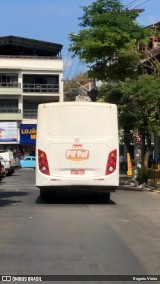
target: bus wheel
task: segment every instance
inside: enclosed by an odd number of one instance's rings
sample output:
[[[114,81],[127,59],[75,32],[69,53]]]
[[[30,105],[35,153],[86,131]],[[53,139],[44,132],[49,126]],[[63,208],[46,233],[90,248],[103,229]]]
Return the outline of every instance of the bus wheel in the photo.
[[[47,197],[47,190],[40,188],[40,198],[42,199],[46,199]]]
[[[105,200],[109,200],[110,198],[110,192],[101,192],[100,195],[100,197],[104,199]]]
[[[110,199],[110,192],[107,192],[105,196],[105,197],[107,200]]]

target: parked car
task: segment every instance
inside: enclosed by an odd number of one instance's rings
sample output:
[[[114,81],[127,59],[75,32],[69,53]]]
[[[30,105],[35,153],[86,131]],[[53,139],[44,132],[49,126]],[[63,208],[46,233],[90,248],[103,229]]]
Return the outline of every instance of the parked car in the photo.
[[[15,169],[20,167],[20,163],[18,157],[14,157],[14,153],[11,151],[0,151],[0,156],[5,160],[10,162],[10,167],[11,167],[13,171],[13,173]]]
[[[4,161],[9,163],[10,166],[7,167],[8,169],[7,175],[9,175],[13,174],[15,170],[17,167],[15,163],[15,158],[14,160],[13,152],[11,151],[2,151],[1,150],[0,155],[4,160]]]
[[[23,160],[20,160],[20,164],[21,168],[35,168],[36,166],[36,157],[34,156],[25,156]]]
[[[0,161],[3,166],[4,166],[5,171],[5,175],[9,175],[8,176],[13,174],[14,173],[14,169],[11,165],[11,164],[10,160],[7,160],[5,159],[1,156],[0,157]],[[1,155],[1,152],[0,154]]]
[[[4,176],[5,177],[6,174],[4,165],[1,163],[1,160],[0,163],[0,182]]]

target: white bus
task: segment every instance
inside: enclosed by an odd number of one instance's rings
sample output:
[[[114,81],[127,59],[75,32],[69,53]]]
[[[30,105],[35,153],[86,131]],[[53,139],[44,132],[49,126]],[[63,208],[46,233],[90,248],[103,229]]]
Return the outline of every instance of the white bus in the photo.
[[[115,191],[119,183],[119,153],[118,130],[117,107],[115,104],[87,102],[63,102],[61,103],[52,103],[40,104],[38,107],[37,134],[36,147],[36,185],[40,190],[40,195],[43,199],[49,191],[55,191],[56,189],[67,188],[73,189],[80,188],[87,190],[102,192],[106,192],[106,197],[110,199],[110,192]]]

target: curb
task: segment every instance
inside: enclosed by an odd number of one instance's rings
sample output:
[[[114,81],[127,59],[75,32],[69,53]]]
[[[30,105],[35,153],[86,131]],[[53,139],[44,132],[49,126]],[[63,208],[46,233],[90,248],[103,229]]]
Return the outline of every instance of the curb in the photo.
[[[122,179],[124,178],[120,178],[120,181],[118,190],[123,190],[134,191],[138,191],[143,192],[141,191],[151,192],[155,192],[159,194],[160,194],[160,191],[157,191],[155,188],[155,187],[148,185],[149,186],[142,185],[136,186],[134,185],[132,180],[128,178]]]
[[[160,193],[160,192],[156,191],[154,188],[145,188],[147,187],[143,188],[137,187],[126,185],[121,185],[120,183],[118,190],[134,191],[142,192],[146,191],[144,192],[153,192]]]
[[[135,182],[131,179],[132,178],[124,175],[120,178],[119,190],[135,191],[144,192],[144,191],[147,192],[154,192],[160,194],[160,191],[157,191],[155,188],[155,187],[148,185],[144,185],[146,184],[137,186],[133,183]]]

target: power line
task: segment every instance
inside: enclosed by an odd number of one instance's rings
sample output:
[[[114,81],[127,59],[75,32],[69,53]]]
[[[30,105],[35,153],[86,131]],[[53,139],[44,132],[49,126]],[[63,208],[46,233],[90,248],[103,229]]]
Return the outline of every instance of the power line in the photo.
[[[144,4],[150,1],[151,0],[147,0],[145,1],[139,5],[135,7],[134,8],[134,9],[139,7]]]
[[[132,4],[138,0],[135,0],[125,6],[124,8],[128,8],[127,7],[129,8],[131,5]]]
[[[80,60],[77,67],[77,68],[75,72],[75,76],[77,76],[78,71],[80,64]]]
[[[72,61],[72,63],[69,70],[67,78],[69,78],[69,76],[71,72],[75,58],[75,56]]]
[[[68,51],[67,58],[65,64],[63,73],[64,71],[65,73],[65,71],[67,64],[69,56],[70,51]]]

